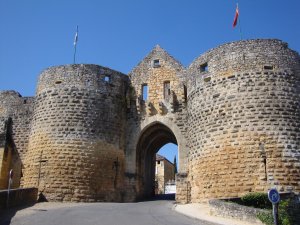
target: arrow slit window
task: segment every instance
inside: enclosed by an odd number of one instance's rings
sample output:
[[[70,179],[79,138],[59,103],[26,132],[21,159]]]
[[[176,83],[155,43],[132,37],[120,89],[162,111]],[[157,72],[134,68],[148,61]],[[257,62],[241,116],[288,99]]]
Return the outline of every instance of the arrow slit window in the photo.
[[[148,85],[147,84],[143,84],[142,87],[142,100],[144,101],[148,100]]]
[[[164,100],[169,101],[171,93],[170,85],[170,81],[165,81],[164,84]]]

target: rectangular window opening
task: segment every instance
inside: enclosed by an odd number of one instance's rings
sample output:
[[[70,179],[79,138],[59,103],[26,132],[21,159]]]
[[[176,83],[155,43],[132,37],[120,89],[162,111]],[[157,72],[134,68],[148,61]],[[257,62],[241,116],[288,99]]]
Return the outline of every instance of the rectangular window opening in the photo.
[[[264,68],[264,70],[273,70],[273,66],[267,65],[265,65]]]
[[[203,63],[205,64],[200,65],[200,72],[207,72],[208,70],[208,63]]]
[[[110,76],[109,75],[105,75],[104,80],[104,81],[109,83],[110,81]]]
[[[170,81],[165,81],[164,84],[164,99],[167,101],[169,101],[171,93],[170,85]]]
[[[204,82],[208,82],[211,81],[211,77],[205,77],[204,80]]]
[[[146,101],[147,99],[148,101],[148,85],[147,84],[143,84],[142,87],[142,100]]]
[[[187,103],[187,88],[185,84],[184,87],[184,99]]]
[[[160,67],[160,60],[159,59],[155,59],[154,61],[153,59],[153,66],[154,68],[159,67]]]

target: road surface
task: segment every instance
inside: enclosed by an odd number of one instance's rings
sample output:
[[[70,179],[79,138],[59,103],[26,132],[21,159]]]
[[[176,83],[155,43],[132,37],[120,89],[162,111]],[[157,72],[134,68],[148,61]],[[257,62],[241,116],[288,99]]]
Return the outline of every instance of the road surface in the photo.
[[[133,203],[55,203],[39,203],[32,207],[30,207],[17,211],[6,212],[6,215],[0,219],[0,224],[7,225],[87,225],[214,225],[211,223],[190,218],[171,210],[174,205],[174,201],[170,200],[152,200],[154,201],[149,201]]]

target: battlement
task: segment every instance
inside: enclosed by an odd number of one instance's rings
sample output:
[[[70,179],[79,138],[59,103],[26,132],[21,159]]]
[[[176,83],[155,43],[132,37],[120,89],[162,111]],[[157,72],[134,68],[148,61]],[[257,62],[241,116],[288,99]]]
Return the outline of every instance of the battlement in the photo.
[[[204,79],[204,82],[216,79],[226,79],[238,73],[264,72],[281,71],[300,71],[300,57],[298,53],[288,48],[288,44],[276,39],[257,39],[253,40],[246,40],[228,43],[227,43],[216,48],[212,49],[195,59],[188,68],[188,87],[194,87]],[[190,92],[191,88],[187,91]]]
[[[66,65],[51,67],[43,71],[39,77],[36,94],[39,94],[48,90],[54,89],[69,88],[90,89],[97,90],[101,92],[109,92],[117,89],[125,83],[123,82],[127,82],[127,77],[126,75],[111,69],[97,65],[89,64],[73,64],[71,65]]]

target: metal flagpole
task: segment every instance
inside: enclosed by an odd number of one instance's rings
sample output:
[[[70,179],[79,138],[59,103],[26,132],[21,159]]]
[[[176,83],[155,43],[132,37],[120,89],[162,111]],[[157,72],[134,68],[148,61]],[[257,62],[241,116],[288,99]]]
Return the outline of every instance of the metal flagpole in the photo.
[[[240,15],[238,15],[238,21],[239,27],[240,37],[242,41],[242,32],[240,19]],[[238,3],[237,4],[238,14],[240,14],[239,10]]]
[[[75,64],[76,60],[76,50],[78,38],[78,26],[77,24],[77,28],[74,40],[74,51],[73,64]]]

